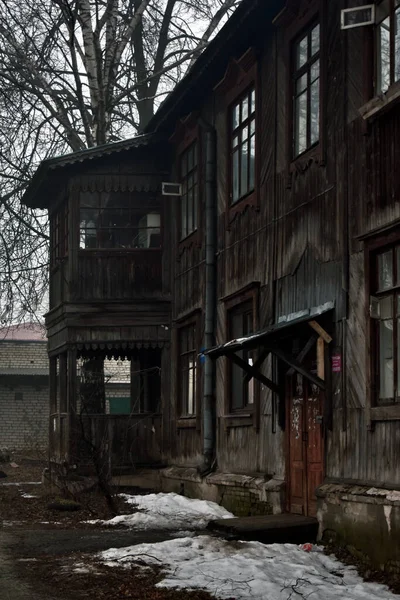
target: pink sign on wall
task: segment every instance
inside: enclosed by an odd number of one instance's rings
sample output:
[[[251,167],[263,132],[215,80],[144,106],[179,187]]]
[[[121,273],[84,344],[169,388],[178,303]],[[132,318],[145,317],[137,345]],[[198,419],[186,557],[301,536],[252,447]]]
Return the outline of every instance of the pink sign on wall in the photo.
[[[340,354],[336,354],[332,355],[332,372],[339,373],[341,372],[342,368],[342,358]]]

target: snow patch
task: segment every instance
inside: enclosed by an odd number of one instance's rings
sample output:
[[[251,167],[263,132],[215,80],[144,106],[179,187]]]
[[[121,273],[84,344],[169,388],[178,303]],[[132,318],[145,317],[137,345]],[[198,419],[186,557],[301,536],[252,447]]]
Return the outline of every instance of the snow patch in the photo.
[[[138,511],[127,515],[120,515],[106,521],[93,520],[87,522],[92,524],[97,523],[108,525],[122,525],[132,528],[144,530],[149,529],[177,530],[178,529],[189,530],[204,529],[210,521],[223,518],[233,518],[234,515],[222,507],[213,502],[189,498],[173,493],[158,493],[160,494],[136,495],[120,494],[124,499]]]
[[[122,548],[113,548],[99,554],[98,559],[110,566],[128,566],[138,559],[152,565],[162,565],[166,577],[156,586],[177,589],[204,589],[222,600],[230,598],[237,600],[285,600],[297,598],[311,598],[311,600],[336,600],[341,597],[347,600],[394,600],[399,597],[390,592],[387,587],[380,584],[364,582],[353,567],[345,566],[333,557],[329,557],[319,551],[306,552],[297,546],[286,544],[265,545],[258,542],[230,542],[208,536],[200,536],[192,538],[181,538],[154,544],[143,544]]]

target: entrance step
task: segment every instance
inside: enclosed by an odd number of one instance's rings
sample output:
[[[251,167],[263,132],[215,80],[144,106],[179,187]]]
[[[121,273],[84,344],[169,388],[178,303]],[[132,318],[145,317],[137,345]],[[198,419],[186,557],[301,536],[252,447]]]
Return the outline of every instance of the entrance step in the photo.
[[[280,514],[276,515],[259,516],[227,519],[220,519],[209,523],[207,528],[229,539],[238,539],[248,541],[257,541],[268,544],[273,543],[292,543],[297,544],[315,541],[318,533],[318,520],[315,518],[292,514]]]

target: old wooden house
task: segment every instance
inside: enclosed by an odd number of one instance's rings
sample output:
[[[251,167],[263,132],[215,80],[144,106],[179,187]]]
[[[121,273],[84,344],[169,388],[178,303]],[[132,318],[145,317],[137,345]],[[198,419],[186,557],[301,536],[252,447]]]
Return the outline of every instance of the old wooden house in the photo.
[[[48,317],[53,454],[68,462],[81,460],[75,425],[78,404],[84,404],[96,431],[107,432],[118,463],[162,465],[161,488],[217,500],[238,514],[287,511],[318,516],[322,531],[334,531],[348,543],[369,553],[376,565],[399,560],[400,438],[399,363],[400,175],[395,171],[400,152],[397,135],[400,130],[400,87],[399,2],[386,0],[364,5],[358,0],[244,0],[237,11],[160,108],[141,137],[47,161],[39,168],[24,198],[27,205],[50,208],[52,248],[50,311]],[[104,415],[102,361],[111,356],[132,361],[130,429],[126,417]],[[78,393],[76,373],[77,357],[85,361]]]

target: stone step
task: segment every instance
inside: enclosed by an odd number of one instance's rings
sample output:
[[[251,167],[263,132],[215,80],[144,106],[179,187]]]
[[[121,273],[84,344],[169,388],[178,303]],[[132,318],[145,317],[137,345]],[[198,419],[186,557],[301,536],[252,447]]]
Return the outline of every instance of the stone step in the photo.
[[[249,517],[213,520],[208,525],[208,529],[220,535],[230,539],[236,539],[250,541],[259,541],[263,543],[292,543],[297,544],[315,541],[318,533],[318,521],[316,518],[284,513],[283,514]]]

